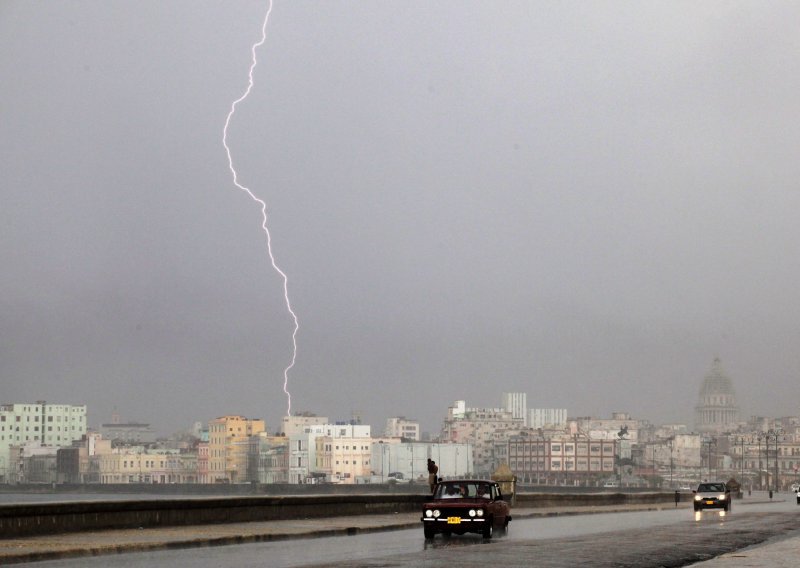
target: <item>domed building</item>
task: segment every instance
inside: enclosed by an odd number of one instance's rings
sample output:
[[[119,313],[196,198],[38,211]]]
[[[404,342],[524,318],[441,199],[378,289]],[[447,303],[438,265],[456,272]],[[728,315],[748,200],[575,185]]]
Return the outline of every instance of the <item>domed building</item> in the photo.
[[[735,430],[740,418],[739,408],[736,403],[736,397],[732,382],[723,369],[719,358],[715,357],[711,369],[705,376],[699,394],[698,403],[695,409],[695,424],[697,432],[706,433],[721,433]]]

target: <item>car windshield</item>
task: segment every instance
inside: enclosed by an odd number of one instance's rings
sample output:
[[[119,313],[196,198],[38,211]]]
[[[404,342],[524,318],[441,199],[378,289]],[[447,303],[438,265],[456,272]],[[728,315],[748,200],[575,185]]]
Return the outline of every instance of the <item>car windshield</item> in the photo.
[[[439,484],[434,497],[439,499],[462,498],[490,498],[491,494],[490,489],[490,485],[487,483],[463,482],[448,482]]]
[[[705,484],[700,484],[698,491],[701,492],[725,492],[724,484],[710,483]]]

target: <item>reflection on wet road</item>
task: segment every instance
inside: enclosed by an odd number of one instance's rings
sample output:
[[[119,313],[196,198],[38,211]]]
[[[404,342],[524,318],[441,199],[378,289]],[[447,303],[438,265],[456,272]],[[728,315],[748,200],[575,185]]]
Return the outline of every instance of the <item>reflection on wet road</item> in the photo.
[[[742,542],[759,542],[765,538],[762,533],[791,527],[792,519],[797,512],[794,502],[738,506],[731,512],[708,510],[696,513],[687,508],[624,513],[520,519],[512,521],[508,535],[487,541],[476,535],[444,537],[439,535],[432,541],[424,541],[422,528],[388,532],[208,548],[126,554],[113,557],[114,567],[207,567],[232,566],[240,567],[359,566],[389,565],[394,566],[440,566],[455,558],[461,566],[494,564],[494,556],[502,556],[508,566],[520,565],[520,559],[536,553],[538,566],[547,566],[547,558],[597,564],[598,558],[626,554],[635,558],[649,554],[678,554],[690,549],[698,554],[714,554],[717,541],[730,547],[731,533]],[[39,568],[92,567],[108,566],[108,556],[38,563]],[[658,547],[674,547],[673,553]]]

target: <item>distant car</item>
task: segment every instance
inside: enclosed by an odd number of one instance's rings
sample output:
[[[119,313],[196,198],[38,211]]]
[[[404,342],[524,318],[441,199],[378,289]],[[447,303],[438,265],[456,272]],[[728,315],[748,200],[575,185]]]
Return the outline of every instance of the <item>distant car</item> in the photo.
[[[726,511],[730,511],[731,507],[731,495],[730,490],[724,482],[711,482],[709,483],[701,483],[694,492],[694,510],[697,511],[708,508],[720,508]]]
[[[609,480],[604,483],[603,487],[606,488],[617,488],[619,487],[619,483],[617,481]]]
[[[423,505],[422,518],[425,539],[433,539],[437,533],[445,535],[471,533],[477,533],[488,539],[492,537],[495,530],[505,532],[511,519],[509,504],[503,498],[499,485],[495,481],[481,480],[449,480],[438,483],[432,497]]]
[[[799,492],[800,492],[800,484],[796,483],[791,485],[791,491],[796,493]]]
[[[690,491],[692,490],[690,485],[681,485],[679,488],[680,491]]]

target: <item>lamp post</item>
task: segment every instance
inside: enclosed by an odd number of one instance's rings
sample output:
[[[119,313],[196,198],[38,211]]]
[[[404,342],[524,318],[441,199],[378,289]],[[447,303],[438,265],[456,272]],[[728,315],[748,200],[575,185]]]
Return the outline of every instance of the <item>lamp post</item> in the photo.
[[[674,489],[673,478],[673,454],[674,436],[671,436],[668,440],[669,445],[670,449],[670,489]]]
[[[652,459],[652,484],[655,489],[656,484],[655,465],[655,448],[656,450],[655,444],[653,444],[651,453]]]
[[[741,452],[740,459],[741,457],[740,468],[741,471],[740,476],[740,487],[744,482],[744,461],[745,457],[744,450],[744,437],[740,436],[739,440],[741,444]]]
[[[760,454],[761,448],[761,442],[763,433],[759,432],[756,436],[758,444],[758,448],[757,452],[758,458],[758,470],[759,490],[763,490],[762,472],[761,453]]]
[[[769,455],[769,442],[770,438],[774,439],[775,445],[775,453],[774,476],[771,488],[775,490],[779,490],[779,482],[778,477],[779,473],[778,460],[778,439],[783,433],[783,429],[769,429],[765,434],[767,462],[767,471],[769,471],[769,465],[768,461]]]
[[[540,472],[541,470],[540,465],[541,461],[540,460],[543,453],[544,447],[544,437],[543,433],[542,428],[538,428],[537,444],[536,453],[536,459],[537,485],[541,484],[540,477]]]

